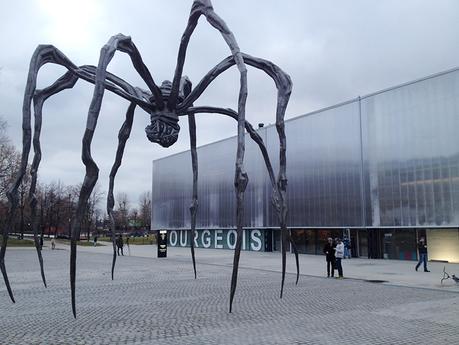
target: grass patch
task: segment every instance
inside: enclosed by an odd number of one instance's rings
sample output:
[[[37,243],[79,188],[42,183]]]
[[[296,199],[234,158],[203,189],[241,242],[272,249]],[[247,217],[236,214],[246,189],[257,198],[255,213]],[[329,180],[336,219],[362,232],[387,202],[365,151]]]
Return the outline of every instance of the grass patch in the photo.
[[[98,237],[98,241],[112,242],[111,241],[111,237]]]
[[[34,241],[32,240],[24,239],[20,240],[22,239],[9,238],[7,242],[7,247],[34,247],[35,245]],[[2,240],[0,237],[0,245],[2,244]]]
[[[93,241],[79,241],[77,244],[81,246],[90,246],[90,247],[94,246],[94,245]],[[105,246],[105,245],[98,242],[97,241],[96,246]]]
[[[130,237],[129,240],[129,245],[151,245],[156,243],[156,236],[152,235],[147,236],[149,237]],[[126,243],[125,239],[124,242],[125,243]]]
[[[79,241],[78,240],[77,245],[82,246],[92,247],[94,246],[93,241],[89,241],[83,240],[84,241]],[[70,245],[70,240],[66,239],[59,239],[55,241],[57,242],[64,243],[68,245]],[[98,243],[97,242],[96,246],[105,246],[104,244]]]
[[[156,236],[154,235],[150,235],[147,237],[129,237],[129,245],[151,245],[156,243]],[[111,242],[112,241],[111,237],[101,237],[97,239],[102,241]],[[126,238],[127,237],[123,236],[123,242],[126,246]]]

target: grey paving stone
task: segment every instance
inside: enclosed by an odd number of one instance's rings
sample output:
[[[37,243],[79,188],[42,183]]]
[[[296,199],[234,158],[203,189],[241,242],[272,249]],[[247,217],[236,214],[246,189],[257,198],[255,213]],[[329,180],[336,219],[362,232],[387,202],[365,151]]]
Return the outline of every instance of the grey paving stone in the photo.
[[[45,263],[49,288],[42,287],[35,252],[26,250],[8,250],[7,255],[7,266],[17,302],[13,304],[9,301],[4,285],[0,285],[0,344],[99,344],[134,344],[138,345],[159,344],[344,344],[458,344],[459,330],[459,294],[448,292],[373,284],[352,280],[339,280],[309,277],[303,277],[295,287],[293,275],[288,275],[283,300],[279,299],[280,273],[242,268],[232,315],[228,313],[229,288],[231,267],[202,264],[198,265],[198,279],[194,281],[191,263],[173,259],[156,260],[138,257],[119,257],[115,281],[110,280],[110,255],[82,253],[78,256],[77,298],[78,319],[74,319],[71,313],[68,277],[68,251],[44,251]]]

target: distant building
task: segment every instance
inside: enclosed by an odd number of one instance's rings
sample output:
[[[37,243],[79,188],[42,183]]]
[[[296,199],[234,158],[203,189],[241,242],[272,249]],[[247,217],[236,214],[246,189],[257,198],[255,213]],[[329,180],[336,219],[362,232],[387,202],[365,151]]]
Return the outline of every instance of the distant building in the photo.
[[[291,119],[286,122],[288,174],[288,224],[300,252],[320,255],[327,237],[350,237],[353,256],[412,260],[417,258],[416,240],[423,235],[427,238],[430,259],[459,263],[459,69],[455,69]],[[233,248],[235,241],[235,193],[233,183],[237,138],[233,137],[198,148],[199,172],[199,202],[196,243],[197,247]],[[152,229],[169,229],[169,246],[189,246],[190,213],[192,177],[190,151],[153,161]],[[250,180],[245,194],[245,223],[244,248],[248,250],[270,251],[280,249],[277,217],[270,202],[271,188],[262,157],[257,147],[247,134],[245,165]],[[275,171],[278,165],[278,141],[275,126],[270,125],[257,129],[267,146]]]

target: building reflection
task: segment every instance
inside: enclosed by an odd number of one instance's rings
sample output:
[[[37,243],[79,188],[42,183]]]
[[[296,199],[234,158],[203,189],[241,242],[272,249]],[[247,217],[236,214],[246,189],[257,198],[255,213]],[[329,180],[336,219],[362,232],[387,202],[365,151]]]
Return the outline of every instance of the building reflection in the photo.
[[[421,236],[427,236],[430,257],[440,260],[459,261],[459,231],[459,136],[455,133],[459,127],[459,71],[457,69],[359,98],[286,121],[288,176],[288,225],[301,253],[320,254],[327,237],[350,236],[353,256],[366,256],[375,258],[416,259],[416,241]],[[207,230],[235,228],[235,196],[233,182],[236,141],[234,137],[198,148],[199,170],[199,205],[196,228]],[[191,198],[192,175],[190,154],[188,150],[153,162],[153,229],[186,230],[190,228],[189,206]],[[257,147],[247,135],[245,162],[250,181],[245,196],[245,227],[269,232],[272,237],[272,250],[279,248],[276,213],[270,201],[272,192],[262,156]],[[257,130],[266,144],[275,170],[278,166],[278,138],[275,126],[266,126]]]

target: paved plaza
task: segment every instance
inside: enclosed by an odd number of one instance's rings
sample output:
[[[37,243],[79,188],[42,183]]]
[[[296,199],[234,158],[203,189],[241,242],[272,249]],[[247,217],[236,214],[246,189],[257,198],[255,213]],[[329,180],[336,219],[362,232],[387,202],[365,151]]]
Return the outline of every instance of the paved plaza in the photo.
[[[172,249],[167,259],[154,258],[154,246],[131,246],[131,255],[118,259],[115,280],[111,281],[109,247],[81,248],[78,255],[77,300],[78,319],[74,319],[71,312],[68,268],[69,254],[67,246],[59,246],[58,250],[43,250],[49,288],[45,289],[41,283],[36,255],[33,249],[7,249],[6,262],[17,303],[10,302],[3,284],[0,284],[0,344],[236,344],[459,344],[459,288],[453,285],[421,288],[365,282],[358,277],[341,280],[302,275],[298,286],[294,285],[295,275],[287,274],[284,299],[279,299],[280,273],[280,255],[276,253],[242,253],[239,281],[232,314],[228,313],[229,290],[232,252],[198,250],[198,279],[194,281],[188,249]],[[345,270],[354,265],[365,272],[366,260],[345,261]],[[307,260],[324,260],[320,257],[302,256],[302,273],[308,274]],[[386,265],[385,261],[376,260],[373,269]],[[289,257],[289,271],[295,270]],[[422,281],[424,273],[415,272]],[[439,264],[431,269],[441,270]],[[451,270],[459,265],[450,265]],[[397,267],[392,267],[395,276]]]

